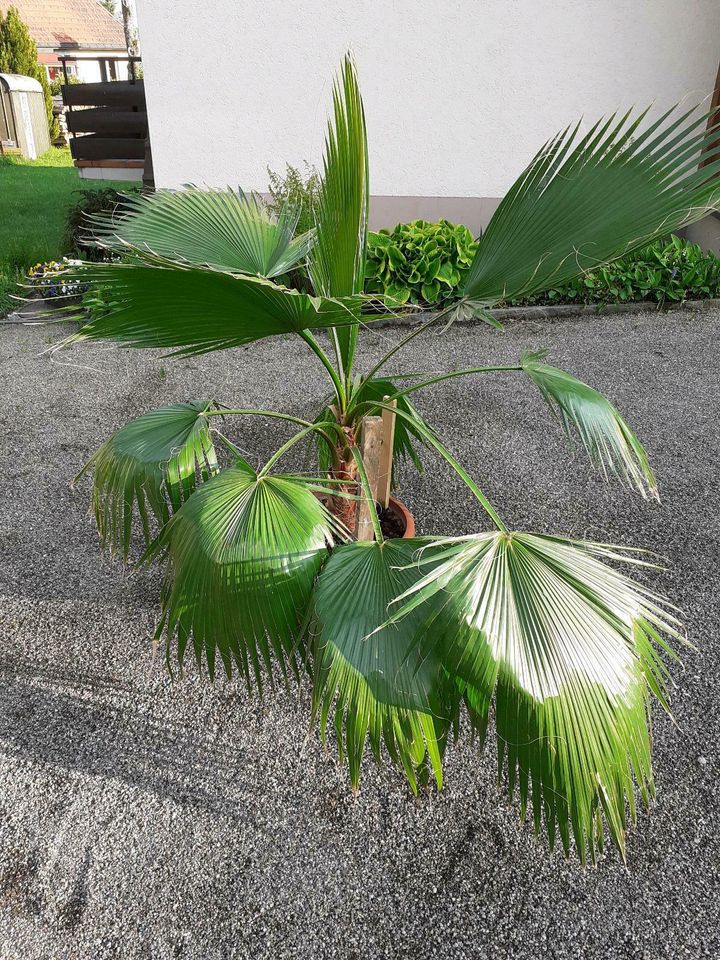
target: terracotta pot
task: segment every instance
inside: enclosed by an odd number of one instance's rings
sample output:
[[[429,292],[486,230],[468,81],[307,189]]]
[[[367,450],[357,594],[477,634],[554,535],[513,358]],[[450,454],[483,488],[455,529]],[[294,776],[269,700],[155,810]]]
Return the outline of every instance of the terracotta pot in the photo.
[[[390,495],[389,502],[389,507],[392,507],[405,523],[405,529],[401,539],[407,539],[415,537],[416,531],[414,517],[406,505],[401,501]],[[315,492],[315,496],[324,501],[326,500],[325,494]]]
[[[401,515],[405,523],[405,531],[402,538],[405,539],[414,538],[416,531],[414,517],[406,505],[391,495],[389,501],[389,507],[393,507],[395,511]]]

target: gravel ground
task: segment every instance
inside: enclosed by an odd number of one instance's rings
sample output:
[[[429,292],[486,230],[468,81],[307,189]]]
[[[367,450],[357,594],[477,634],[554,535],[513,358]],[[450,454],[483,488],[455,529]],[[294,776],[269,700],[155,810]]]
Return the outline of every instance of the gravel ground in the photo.
[[[342,769],[307,730],[308,689],[259,703],[234,684],[209,685],[193,674],[172,683],[149,643],[158,587],[156,572],[131,576],[101,557],[87,511],[88,484],[72,493],[68,480],[109,432],[145,409],[176,400],[212,396],[237,405],[265,405],[306,415],[323,396],[322,372],[296,341],[276,340],[232,353],[180,362],[106,347],[83,347],[53,358],[38,355],[61,330],[12,326],[0,327],[0,414],[2,421],[0,732],[0,957],[50,960],[277,958],[716,958],[720,955],[717,743],[719,732],[718,508],[720,313],[710,310],[515,324],[502,333],[463,325],[416,343],[397,369],[440,369],[486,361],[511,362],[524,348],[550,347],[552,360],[607,392],[643,437],[660,479],[663,504],[647,503],[617,485],[605,485],[567,445],[533,389],[515,374],[448,382],[427,392],[420,405],[513,526],[651,547],[670,558],[671,566],[650,579],[682,607],[696,651],[688,651],[673,702],[678,727],[659,714],[654,725],[658,800],[629,837],[627,869],[613,850],[593,869],[548,853],[496,792],[493,751],[481,757],[470,743],[449,751],[445,790],[412,798],[399,773],[368,764],[359,795],[353,798]],[[402,493],[423,532],[470,532],[484,521],[454,477],[435,463],[423,479],[403,470]],[[238,442],[255,462],[272,451],[284,428],[255,421],[238,426]],[[387,328],[365,338],[368,359],[398,334]]]

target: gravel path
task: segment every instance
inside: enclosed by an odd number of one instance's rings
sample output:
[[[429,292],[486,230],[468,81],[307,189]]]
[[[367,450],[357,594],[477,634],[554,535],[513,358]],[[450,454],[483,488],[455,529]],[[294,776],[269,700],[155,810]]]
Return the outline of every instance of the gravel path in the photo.
[[[277,407],[306,415],[324,394],[320,372],[298,343],[279,339],[229,354],[179,362],[106,347],[84,347],[51,359],[38,355],[62,330],[0,326],[0,414],[2,421],[0,536],[0,958],[7,960],[303,958],[717,958],[720,954],[717,906],[720,890],[718,754],[720,650],[719,630],[720,312],[681,312],[515,324],[501,334],[473,325],[428,338],[402,358],[402,369],[435,369],[488,361],[511,362],[523,348],[550,347],[552,360],[608,393],[644,438],[661,483],[661,506],[601,481],[566,444],[532,388],[515,375],[446,383],[426,393],[421,407],[484,487],[511,526],[647,546],[669,557],[672,566],[651,580],[684,608],[690,636],[699,649],[687,653],[673,702],[678,728],[658,713],[654,728],[658,801],[629,837],[627,870],[611,850],[594,870],[549,854],[496,793],[493,750],[481,758],[469,743],[449,751],[445,789],[413,799],[398,772],[368,764],[356,799],[332,756],[323,753],[315,733],[307,737],[308,689],[259,703],[234,684],[210,686],[192,674],[173,684],[150,649],[158,574],[128,575],[101,557],[87,513],[88,484],[73,493],[68,482],[91,451],[115,428],[151,406],[210,395],[237,405]],[[482,522],[478,508],[440,465],[422,479],[404,470],[402,489],[422,532],[466,533]],[[256,463],[284,433],[284,427],[241,424],[237,440]],[[368,359],[398,333],[387,329],[368,336]]]

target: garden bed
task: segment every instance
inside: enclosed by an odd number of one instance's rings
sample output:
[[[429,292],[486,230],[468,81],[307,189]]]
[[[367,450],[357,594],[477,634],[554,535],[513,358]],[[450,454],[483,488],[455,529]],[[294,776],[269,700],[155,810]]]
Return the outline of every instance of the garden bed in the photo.
[[[244,406],[280,407],[304,417],[312,411],[291,398],[324,395],[324,383],[293,340],[264,341],[245,350],[174,362],[101,344],[50,357],[39,355],[63,329],[13,325],[0,328],[3,512],[0,546],[3,633],[0,683],[0,955],[28,958],[243,958],[544,956],[598,958],[716,957],[720,947],[715,921],[718,881],[716,744],[720,736],[716,679],[719,669],[717,467],[720,457],[716,387],[720,373],[720,310],[587,315],[558,324],[542,314],[497,333],[482,325],[460,325],[411,347],[403,368],[432,370],[485,362],[513,363],[522,350],[549,347],[551,360],[604,391],[638,431],[659,477],[662,504],[649,503],[598,477],[581,455],[574,457],[537,393],[519,376],[484,377],[467,386],[451,380],[417,402],[514,526],[647,547],[670,558],[670,570],[645,576],[684,609],[688,632],[699,651],[685,653],[686,669],[674,668],[676,727],[656,710],[654,732],[658,801],[628,837],[628,871],[612,849],[595,871],[549,856],[529,828],[516,829],[517,809],[498,803],[492,747],[481,758],[468,740],[447,758],[445,790],[412,797],[399,771],[367,765],[356,799],[331,750],[325,755],[314,731],[303,744],[309,697],[307,685],[261,703],[236,683],[210,687],[193,673],[173,684],[150,643],[157,592],[157,572],[127,575],[102,558],[88,513],[88,484],[72,493],[68,482],[109,432],[154,405],[206,395]],[[403,469],[400,494],[415,514],[419,532],[464,533],[483,523],[479,508],[446,470],[420,477]],[[237,443],[254,464],[273,451],[285,427],[249,422],[238,428]],[[395,334],[386,328],[366,340],[368,357],[378,355]]]

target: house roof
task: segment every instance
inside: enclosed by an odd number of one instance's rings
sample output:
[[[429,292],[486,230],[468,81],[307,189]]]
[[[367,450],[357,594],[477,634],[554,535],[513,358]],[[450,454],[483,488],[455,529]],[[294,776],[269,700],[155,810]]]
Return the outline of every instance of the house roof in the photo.
[[[10,6],[16,7],[21,18],[26,24],[33,39],[38,47],[46,48],[67,47],[94,48],[126,51],[123,26],[96,0],[0,0],[0,12],[5,13]]]

